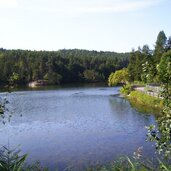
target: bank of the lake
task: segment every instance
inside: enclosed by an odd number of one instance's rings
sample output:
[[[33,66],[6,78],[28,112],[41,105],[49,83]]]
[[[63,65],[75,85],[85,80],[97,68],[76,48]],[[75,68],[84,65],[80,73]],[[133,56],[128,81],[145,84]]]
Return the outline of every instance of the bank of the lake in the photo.
[[[129,100],[131,105],[141,112],[152,113],[156,114],[160,114],[160,112],[163,106],[163,100],[160,98],[156,96],[153,96],[142,91],[134,90],[133,90],[127,95],[124,94],[124,97]]]

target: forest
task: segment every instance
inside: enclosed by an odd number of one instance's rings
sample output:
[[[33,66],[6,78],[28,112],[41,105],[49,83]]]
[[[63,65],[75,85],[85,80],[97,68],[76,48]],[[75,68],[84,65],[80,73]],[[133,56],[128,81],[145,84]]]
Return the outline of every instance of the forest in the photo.
[[[129,80],[130,81],[141,81],[145,83],[159,83],[161,82],[160,73],[159,75],[160,71],[159,65],[161,66],[162,61],[165,60],[166,60],[166,53],[169,53],[169,50],[171,50],[171,37],[167,38],[164,32],[165,31],[160,31],[157,37],[157,41],[156,39],[154,50],[149,49],[149,47],[148,45],[144,45],[141,49],[140,46],[136,51],[134,50],[131,52],[129,64],[128,68]],[[164,75],[161,76],[164,77]]]
[[[157,37],[154,48],[152,51],[147,44],[142,47],[138,47],[138,51],[133,49],[130,55],[128,67],[120,70],[116,72],[111,73],[108,80],[110,86],[111,85],[124,84],[128,83],[155,84],[167,83],[171,79],[169,76],[170,65],[171,47],[171,37],[167,38],[164,32],[165,31],[160,31]]]
[[[130,53],[125,53],[105,52],[101,51],[99,52],[95,51],[81,50],[76,49],[70,50],[65,49],[56,51],[41,51],[19,50],[8,50],[1,48],[0,51],[0,85],[27,85],[30,81],[41,80],[43,79],[48,81],[48,84],[53,85],[68,83],[75,83],[98,82],[102,82],[106,81],[110,73],[128,66],[129,57]]]

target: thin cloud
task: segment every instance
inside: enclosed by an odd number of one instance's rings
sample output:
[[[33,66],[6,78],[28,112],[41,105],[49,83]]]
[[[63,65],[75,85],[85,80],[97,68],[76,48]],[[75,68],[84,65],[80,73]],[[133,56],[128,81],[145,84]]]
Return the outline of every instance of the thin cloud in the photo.
[[[30,10],[38,10],[44,12],[49,12],[65,14],[70,14],[95,13],[114,13],[127,12],[139,10],[154,6],[160,4],[160,2],[165,1],[165,0],[119,0],[94,0],[88,1],[90,0],[85,1],[79,0],[55,0],[57,1],[51,0],[37,1],[37,3],[35,5],[31,0],[27,2],[29,3],[26,8]],[[10,1],[16,1],[14,0],[7,0]]]
[[[112,13],[126,12],[139,10],[149,7],[153,6],[159,3],[160,1],[157,0],[153,1],[155,0],[150,0],[146,1],[142,0],[144,1],[128,2],[124,2],[108,6],[107,5],[102,7],[95,7],[78,9],[81,13],[81,11],[91,13],[110,13],[114,12]]]
[[[0,0],[0,7],[16,7],[18,3],[17,4],[17,0]]]

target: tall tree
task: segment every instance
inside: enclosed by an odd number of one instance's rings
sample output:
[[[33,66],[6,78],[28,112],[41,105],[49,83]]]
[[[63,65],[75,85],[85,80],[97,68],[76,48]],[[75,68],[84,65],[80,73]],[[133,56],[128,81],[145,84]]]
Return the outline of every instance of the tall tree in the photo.
[[[136,57],[135,50],[133,49],[130,55],[128,69],[129,77],[130,81],[134,81],[135,79],[136,70],[135,69],[135,65]]]
[[[160,31],[157,37],[157,40],[155,46],[154,54],[154,58],[155,64],[159,64],[160,60],[162,55],[165,51],[167,38],[164,32],[165,31]]]

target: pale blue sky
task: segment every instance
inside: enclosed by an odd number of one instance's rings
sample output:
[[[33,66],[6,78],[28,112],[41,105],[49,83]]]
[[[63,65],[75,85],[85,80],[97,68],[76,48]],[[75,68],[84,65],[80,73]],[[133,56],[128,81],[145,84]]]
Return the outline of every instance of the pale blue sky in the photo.
[[[170,20],[171,16],[171,0],[0,0],[0,47],[11,49],[51,50],[56,50],[65,48],[70,49],[76,48],[81,49],[123,52],[129,51],[133,48],[147,44],[152,48],[154,46],[158,32],[164,30],[166,36],[171,36],[171,24]]]

